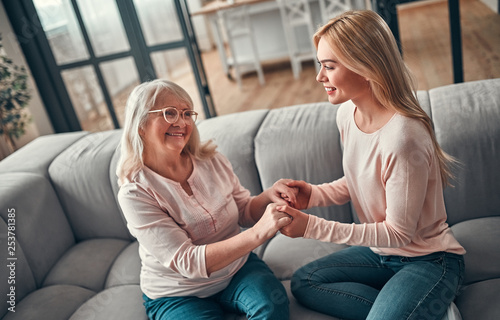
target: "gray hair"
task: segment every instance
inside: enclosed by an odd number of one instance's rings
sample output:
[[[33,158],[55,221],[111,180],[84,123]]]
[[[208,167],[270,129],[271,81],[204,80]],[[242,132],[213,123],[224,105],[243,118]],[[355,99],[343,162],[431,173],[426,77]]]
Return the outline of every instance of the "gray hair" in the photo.
[[[119,185],[122,185],[126,179],[130,179],[144,166],[143,157],[144,145],[139,131],[145,127],[147,121],[148,113],[155,105],[157,99],[160,94],[167,92],[186,104],[192,109],[194,104],[188,93],[181,87],[173,82],[161,79],[151,81],[142,83],[135,88],[131,93],[126,103],[124,127],[120,145],[121,152],[116,171]],[[195,125],[193,131],[184,151],[189,153],[199,158],[205,158],[213,155],[215,148],[214,146],[209,146],[210,142],[201,147],[204,150],[200,150],[200,136]]]

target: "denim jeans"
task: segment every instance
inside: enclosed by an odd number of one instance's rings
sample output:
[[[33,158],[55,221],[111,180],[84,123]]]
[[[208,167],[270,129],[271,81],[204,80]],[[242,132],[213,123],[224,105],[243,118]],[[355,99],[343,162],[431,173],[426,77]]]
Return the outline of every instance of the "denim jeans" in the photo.
[[[267,265],[252,252],[246,263],[234,276],[226,288],[213,296],[206,298],[200,298],[192,296],[180,297],[164,297],[152,300],[143,294],[144,302],[149,319],[153,320],[182,319],[215,319],[219,320],[224,318],[224,312],[243,313],[250,319],[269,320],[289,319],[289,302],[286,291],[281,283],[274,275]]]
[[[371,249],[364,247],[350,247],[312,262],[296,271],[292,278],[291,286],[292,292],[299,302],[314,310],[344,319],[381,319],[385,320],[420,319],[442,319],[449,305],[457,294],[462,282],[464,271],[464,261],[462,256],[443,252],[439,252],[419,257],[383,256],[375,254]]]

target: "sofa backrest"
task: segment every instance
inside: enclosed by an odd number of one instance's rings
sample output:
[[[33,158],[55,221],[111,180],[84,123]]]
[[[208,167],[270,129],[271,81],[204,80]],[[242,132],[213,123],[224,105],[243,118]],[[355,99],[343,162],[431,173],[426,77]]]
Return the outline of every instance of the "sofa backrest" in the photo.
[[[450,225],[466,220],[483,217],[500,216],[500,79],[492,79],[446,86],[430,90],[429,95],[431,107],[431,113],[435,128],[437,139],[444,151],[455,157],[460,162],[454,170],[456,177],[453,188],[445,188],[445,201]]]
[[[49,168],[49,174],[62,206],[72,227],[77,242],[94,238],[103,238],[132,239],[118,205],[116,197],[116,177],[115,172],[116,168],[110,165],[117,149],[121,136],[122,130],[113,130],[104,132],[89,134],[71,145],[54,160]]]
[[[239,177],[241,183],[255,195],[268,188],[276,181],[281,178],[288,178],[302,180],[313,183],[330,182],[343,176],[340,139],[335,120],[336,108],[327,102],[268,110],[259,110],[228,115],[202,121],[198,126],[202,140],[213,139],[218,146],[218,150],[226,156],[232,162],[234,170]],[[329,219],[333,219],[344,222],[353,222],[350,204],[338,207],[320,208],[312,208],[307,212]]]
[[[67,147],[89,133],[83,132],[78,132],[38,138],[17,152],[0,162],[0,243],[3,247],[0,251],[0,259],[6,264],[0,274],[0,294],[10,300],[13,293],[16,301],[20,301],[33,290],[41,286],[46,275],[56,262],[75,242],[72,229],[61,206],[57,195],[48,176],[48,168],[54,159]],[[0,317],[7,313],[7,309],[10,305],[4,301],[0,306]]]
[[[315,103],[271,110],[262,125],[255,139],[256,160],[264,189],[271,187],[275,181],[281,178],[288,178],[306,181],[315,184],[331,182],[343,176],[342,161],[342,151],[339,132],[336,125],[336,114],[338,108],[327,102],[322,103]],[[327,219],[345,222],[353,222],[350,204],[342,206],[335,206],[309,209],[308,212]]]
[[[262,192],[262,186],[254,155],[255,151],[254,139],[265,118],[268,114],[268,110],[257,110],[240,113],[236,113],[220,116],[203,121],[197,125],[202,141],[212,140],[213,143],[217,145],[217,150],[226,156],[231,163],[234,171],[239,178],[241,184],[250,191],[252,195],[256,195]]]

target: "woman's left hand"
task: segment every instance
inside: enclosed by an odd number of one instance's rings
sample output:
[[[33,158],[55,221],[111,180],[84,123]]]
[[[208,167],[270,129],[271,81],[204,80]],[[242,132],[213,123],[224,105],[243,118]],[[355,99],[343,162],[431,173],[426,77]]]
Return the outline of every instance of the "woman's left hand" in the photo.
[[[255,232],[259,239],[264,239],[266,240],[274,236],[277,232],[279,230],[291,222],[292,220],[290,216],[282,211],[278,210],[279,205],[272,203],[267,206],[265,211],[261,218],[257,222],[251,229]]]

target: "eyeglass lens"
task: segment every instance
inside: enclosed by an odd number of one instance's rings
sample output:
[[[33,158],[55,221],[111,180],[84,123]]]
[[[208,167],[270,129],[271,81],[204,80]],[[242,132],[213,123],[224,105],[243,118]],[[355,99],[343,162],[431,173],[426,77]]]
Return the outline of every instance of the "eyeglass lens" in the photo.
[[[192,110],[186,110],[182,111],[182,112],[177,109],[172,107],[173,108],[166,108],[164,111],[164,116],[166,121],[170,123],[175,123],[178,119],[180,113],[182,113],[183,119],[186,120],[190,119],[194,121],[196,121],[197,117],[197,113]]]

